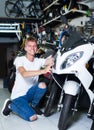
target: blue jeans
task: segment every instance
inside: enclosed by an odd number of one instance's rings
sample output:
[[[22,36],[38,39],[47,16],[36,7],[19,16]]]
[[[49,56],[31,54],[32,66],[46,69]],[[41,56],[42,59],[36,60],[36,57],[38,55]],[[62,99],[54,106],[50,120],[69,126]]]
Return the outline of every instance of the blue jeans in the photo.
[[[34,115],[35,113],[36,115],[36,113],[32,107],[30,106],[30,102],[34,108],[37,104],[38,105],[39,102],[41,98],[42,98],[46,91],[46,88],[39,88],[38,85],[40,83],[36,83],[35,85],[30,88],[26,94],[26,95],[19,97],[11,101],[13,102],[10,104],[10,108],[11,110],[22,118],[28,121],[30,121],[30,117]]]

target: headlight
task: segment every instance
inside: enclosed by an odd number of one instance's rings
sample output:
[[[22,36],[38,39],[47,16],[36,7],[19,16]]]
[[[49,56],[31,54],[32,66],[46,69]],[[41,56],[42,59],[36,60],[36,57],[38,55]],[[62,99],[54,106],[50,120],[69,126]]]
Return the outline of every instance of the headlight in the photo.
[[[82,51],[78,52],[76,52],[69,55],[68,55],[62,64],[60,68],[62,69],[67,68],[71,66],[76,62],[82,57],[84,52]]]

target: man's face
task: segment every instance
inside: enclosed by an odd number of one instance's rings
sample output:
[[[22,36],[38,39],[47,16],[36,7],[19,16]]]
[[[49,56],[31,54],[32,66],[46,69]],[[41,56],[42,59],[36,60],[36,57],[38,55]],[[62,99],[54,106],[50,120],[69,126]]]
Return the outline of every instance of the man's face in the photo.
[[[25,47],[25,52],[26,50],[27,54],[34,56],[37,50],[37,45],[35,41],[28,41]]]

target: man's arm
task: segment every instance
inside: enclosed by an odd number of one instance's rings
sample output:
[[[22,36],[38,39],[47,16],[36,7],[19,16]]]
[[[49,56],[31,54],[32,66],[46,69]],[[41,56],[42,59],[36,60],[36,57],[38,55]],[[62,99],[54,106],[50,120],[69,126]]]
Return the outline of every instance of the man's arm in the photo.
[[[23,77],[31,77],[40,75],[44,74],[48,72],[50,73],[52,69],[52,67],[51,69],[52,65],[49,65],[44,68],[45,69],[35,70],[28,71],[23,67],[19,67],[18,70]]]

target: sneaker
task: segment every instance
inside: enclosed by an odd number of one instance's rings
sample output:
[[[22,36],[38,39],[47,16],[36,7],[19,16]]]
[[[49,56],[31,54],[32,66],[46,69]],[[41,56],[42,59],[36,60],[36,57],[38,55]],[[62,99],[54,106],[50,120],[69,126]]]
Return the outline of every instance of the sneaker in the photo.
[[[11,100],[10,99],[6,99],[3,106],[1,113],[3,116],[8,116],[12,110],[10,110],[9,106],[11,102]]]

